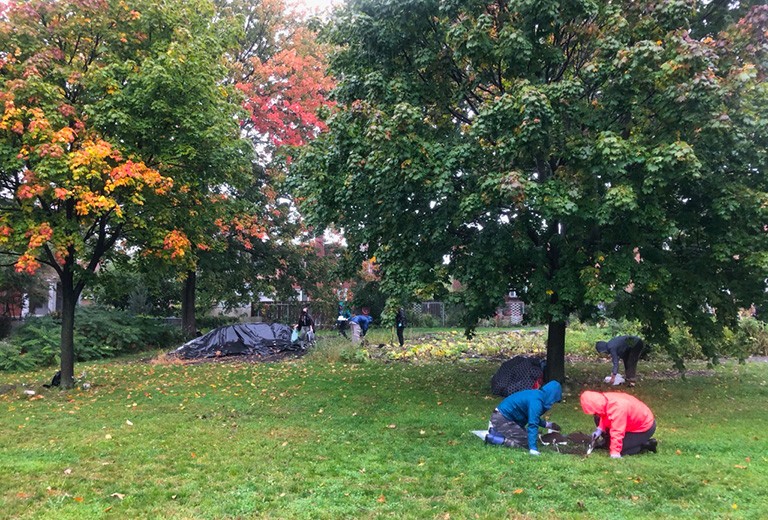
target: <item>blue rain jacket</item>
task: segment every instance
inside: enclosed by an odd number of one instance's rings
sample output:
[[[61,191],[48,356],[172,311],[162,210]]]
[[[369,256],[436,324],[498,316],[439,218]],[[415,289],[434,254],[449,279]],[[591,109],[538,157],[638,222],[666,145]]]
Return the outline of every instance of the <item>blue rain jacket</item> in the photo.
[[[538,427],[546,427],[546,422],[540,417],[545,413],[557,402],[562,399],[562,389],[560,383],[556,381],[551,381],[539,389],[524,390],[513,393],[502,401],[497,407],[498,411],[507,419],[516,423],[523,428],[527,428],[529,449],[537,449]]]

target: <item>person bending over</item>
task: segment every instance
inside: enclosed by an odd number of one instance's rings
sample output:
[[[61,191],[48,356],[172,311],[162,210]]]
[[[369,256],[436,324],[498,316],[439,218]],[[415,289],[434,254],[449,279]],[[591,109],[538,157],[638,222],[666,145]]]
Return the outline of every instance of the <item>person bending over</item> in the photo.
[[[619,369],[619,359],[623,360],[625,371],[626,379],[630,388],[636,385],[636,372],[638,363],[641,355],[645,347],[645,344],[642,339],[636,336],[626,335],[615,337],[608,341],[598,341],[595,346],[598,353],[610,355],[613,364],[611,376],[609,382],[612,386],[615,382]]]

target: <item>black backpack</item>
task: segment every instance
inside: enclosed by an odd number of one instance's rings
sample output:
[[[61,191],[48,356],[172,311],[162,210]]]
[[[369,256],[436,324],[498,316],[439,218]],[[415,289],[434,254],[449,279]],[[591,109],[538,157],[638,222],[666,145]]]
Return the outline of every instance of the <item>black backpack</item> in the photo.
[[[61,372],[59,369],[54,375],[50,384],[44,384],[43,386],[46,388],[56,387],[60,386],[61,382]]]

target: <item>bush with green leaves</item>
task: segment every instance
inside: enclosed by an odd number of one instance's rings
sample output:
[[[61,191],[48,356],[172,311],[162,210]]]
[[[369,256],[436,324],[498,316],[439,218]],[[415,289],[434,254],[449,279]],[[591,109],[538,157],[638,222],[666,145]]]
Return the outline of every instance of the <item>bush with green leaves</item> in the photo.
[[[99,307],[83,307],[78,310],[74,337],[76,359],[81,362],[176,345],[181,341],[181,331],[155,318],[143,316],[133,316],[127,312]],[[16,330],[9,340],[0,344],[0,370],[26,370],[38,367],[57,365],[60,361],[60,333],[61,325],[58,317],[52,315],[38,318],[32,318]]]
[[[751,317],[741,319],[739,323],[739,328],[737,336],[738,340],[747,346],[748,350],[751,355],[764,356],[768,356],[768,323]]]

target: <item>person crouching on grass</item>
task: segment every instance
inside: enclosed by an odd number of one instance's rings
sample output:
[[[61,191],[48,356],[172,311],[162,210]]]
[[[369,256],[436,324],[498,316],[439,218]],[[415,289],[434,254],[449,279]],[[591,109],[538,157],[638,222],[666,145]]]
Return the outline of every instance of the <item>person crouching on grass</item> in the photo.
[[[652,437],[656,429],[656,423],[652,412],[643,402],[631,395],[619,392],[606,392],[584,391],[579,398],[583,412],[594,416],[597,427],[591,436],[594,443],[602,436],[608,445],[611,458],[620,458],[625,455],[633,455],[648,451],[656,452],[657,441]]]
[[[608,341],[598,341],[595,346],[598,353],[602,355],[607,355],[611,357],[612,363],[612,375],[605,381],[612,385],[617,384],[616,380],[619,368],[619,359],[623,360],[627,382],[629,387],[634,387],[636,383],[636,376],[637,366],[642,353],[645,348],[645,344],[642,339],[636,336],[621,336],[615,337]]]
[[[543,420],[541,416],[549,410],[554,404],[562,399],[562,389],[560,383],[556,381],[550,381],[539,389],[522,390],[514,393],[505,398],[497,407],[492,414],[489,429],[489,434],[503,436],[503,444],[510,447],[525,447],[527,441],[530,455],[539,455],[538,446],[538,429],[542,427],[560,431],[560,427],[557,424]]]

